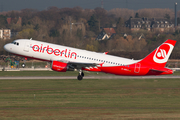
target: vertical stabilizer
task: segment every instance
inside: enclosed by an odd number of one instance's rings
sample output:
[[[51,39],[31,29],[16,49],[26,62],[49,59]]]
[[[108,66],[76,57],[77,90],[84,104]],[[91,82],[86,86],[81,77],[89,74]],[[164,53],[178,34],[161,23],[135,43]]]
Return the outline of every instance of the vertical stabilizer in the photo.
[[[166,41],[157,48],[142,60],[140,61],[142,65],[143,64],[152,65],[156,67],[165,67],[166,64],[169,58],[176,43],[176,41],[174,40],[167,39],[169,40]]]

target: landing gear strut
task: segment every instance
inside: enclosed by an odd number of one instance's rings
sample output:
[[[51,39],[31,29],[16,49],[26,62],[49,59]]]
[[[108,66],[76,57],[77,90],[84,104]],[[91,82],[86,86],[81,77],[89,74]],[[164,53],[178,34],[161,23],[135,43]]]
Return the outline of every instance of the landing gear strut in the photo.
[[[22,66],[24,69],[26,65],[25,65],[27,58],[26,59],[25,57],[24,62],[22,65]]]
[[[83,74],[82,70],[80,70],[78,75],[77,78],[78,80],[82,80],[84,76],[84,72]]]

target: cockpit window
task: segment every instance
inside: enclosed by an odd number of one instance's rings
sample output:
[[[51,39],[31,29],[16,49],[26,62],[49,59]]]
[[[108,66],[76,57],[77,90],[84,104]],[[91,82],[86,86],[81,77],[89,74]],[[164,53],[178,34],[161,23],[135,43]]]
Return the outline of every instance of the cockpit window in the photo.
[[[14,42],[11,43],[18,46],[20,44],[17,42],[12,41]]]

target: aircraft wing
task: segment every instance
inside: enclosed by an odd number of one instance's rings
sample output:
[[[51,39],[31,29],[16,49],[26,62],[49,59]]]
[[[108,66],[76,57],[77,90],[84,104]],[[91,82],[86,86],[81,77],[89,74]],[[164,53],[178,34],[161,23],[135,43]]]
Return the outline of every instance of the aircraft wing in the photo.
[[[92,63],[84,63],[72,62],[67,63],[77,69],[79,69],[87,67],[94,67],[100,64]]]
[[[66,63],[71,67],[78,69],[89,67],[94,67],[101,64],[97,63],[93,63],[81,62],[76,62],[65,60],[55,60],[61,62]]]

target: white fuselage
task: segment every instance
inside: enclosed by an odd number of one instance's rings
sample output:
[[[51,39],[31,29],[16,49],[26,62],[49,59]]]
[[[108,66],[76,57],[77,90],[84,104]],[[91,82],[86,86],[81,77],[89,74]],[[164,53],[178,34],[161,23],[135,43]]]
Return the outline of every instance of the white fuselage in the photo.
[[[46,61],[50,61],[57,60],[66,62],[67,61],[81,63],[94,63],[99,64],[103,63],[103,66],[118,66],[134,64],[140,60],[133,60],[114,56],[101,53],[93,52],[65,46],[53,44],[45,42],[32,40],[26,39],[18,39],[20,40],[16,40],[12,43],[7,44],[3,47],[7,50],[6,51],[22,56],[27,57],[38,59]],[[17,44],[18,42],[18,46]]]

